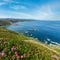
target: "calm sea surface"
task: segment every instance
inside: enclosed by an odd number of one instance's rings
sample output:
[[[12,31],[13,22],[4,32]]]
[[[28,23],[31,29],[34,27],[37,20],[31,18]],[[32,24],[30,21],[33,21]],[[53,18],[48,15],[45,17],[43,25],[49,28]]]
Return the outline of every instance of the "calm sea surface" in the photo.
[[[6,27],[6,28],[17,32],[22,33],[28,36],[31,36],[37,38],[41,41],[44,42],[48,41],[48,43],[52,43],[55,42],[60,43],[60,21],[24,21],[26,22],[21,22],[15,23],[12,25]]]

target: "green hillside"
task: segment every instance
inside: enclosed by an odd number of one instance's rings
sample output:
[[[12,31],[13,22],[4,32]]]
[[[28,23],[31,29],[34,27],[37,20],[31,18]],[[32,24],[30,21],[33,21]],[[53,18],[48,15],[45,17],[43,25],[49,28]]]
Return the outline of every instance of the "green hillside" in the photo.
[[[6,21],[4,20],[0,20],[0,26],[11,25],[11,22],[7,20]]]
[[[38,40],[36,40],[33,38],[22,35],[24,34],[19,34],[15,32],[2,28],[0,28],[0,60],[58,60],[56,59],[60,60],[60,58],[59,54],[55,53],[54,51],[49,49],[49,47],[48,49],[46,44],[46,46],[42,43],[40,42],[39,44]]]
[[[12,23],[21,22],[28,21],[32,21],[34,20],[24,19],[0,19],[0,26],[4,26],[14,24]]]

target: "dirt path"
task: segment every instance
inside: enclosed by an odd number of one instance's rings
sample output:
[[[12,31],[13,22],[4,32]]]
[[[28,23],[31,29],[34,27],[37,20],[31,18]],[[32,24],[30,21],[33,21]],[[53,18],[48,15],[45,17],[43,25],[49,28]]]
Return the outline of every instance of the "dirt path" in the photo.
[[[42,46],[55,53],[58,55],[60,54],[57,52],[57,51],[50,48],[44,44],[41,43],[37,41],[31,40],[26,40],[24,41],[29,42],[41,45]]]

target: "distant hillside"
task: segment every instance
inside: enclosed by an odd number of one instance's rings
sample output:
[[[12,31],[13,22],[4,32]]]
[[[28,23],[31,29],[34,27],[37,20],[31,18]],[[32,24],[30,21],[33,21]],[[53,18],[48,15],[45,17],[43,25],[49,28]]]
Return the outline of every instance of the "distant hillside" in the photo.
[[[11,25],[12,22],[7,20],[0,20],[0,26]]]
[[[50,49],[46,44],[46,47],[43,43],[39,42],[37,41],[39,40],[36,40],[30,37],[25,36],[21,34],[19,34],[15,32],[2,28],[0,28],[0,60],[60,60],[60,56],[56,53],[55,52],[55,51]]]
[[[7,18],[5,19],[1,18],[0,21],[0,26],[9,25],[13,24],[11,23],[20,22],[28,21],[32,21],[34,20],[26,19],[13,19]]]

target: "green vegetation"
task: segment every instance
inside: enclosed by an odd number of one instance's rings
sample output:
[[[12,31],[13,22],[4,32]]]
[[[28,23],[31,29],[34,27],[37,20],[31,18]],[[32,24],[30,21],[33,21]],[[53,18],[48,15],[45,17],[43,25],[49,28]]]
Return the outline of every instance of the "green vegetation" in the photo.
[[[59,54],[60,52],[60,45],[50,45],[52,46],[48,45],[50,48],[56,50]]]
[[[34,20],[22,19],[0,19],[0,26],[3,26],[10,25],[14,23],[19,22],[29,21],[33,21]]]
[[[44,46],[38,44],[34,44],[34,42],[33,43],[32,42],[29,42],[29,40],[31,40],[31,38],[30,37],[25,36],[21,34],[18,34],[18,33],[6,29],[8,29],[0,28],[0,60],[57,60],[57,58],[59,59],[60,56],[50,50],[44,47]],[[33,41],[37,41],[38,42],[37,40],[32,39]],[[27,43],[26,41],[28,41]],[[55,56],[57,56],[55,57]],[[56,58],[56,57],[58,57]]]
[[[0,26],[11,25],[11,22],[7,20],[6,21],[4,20],[0,20]]]

